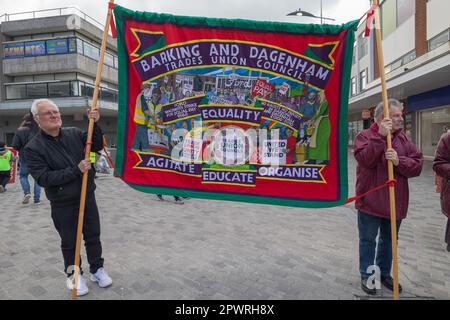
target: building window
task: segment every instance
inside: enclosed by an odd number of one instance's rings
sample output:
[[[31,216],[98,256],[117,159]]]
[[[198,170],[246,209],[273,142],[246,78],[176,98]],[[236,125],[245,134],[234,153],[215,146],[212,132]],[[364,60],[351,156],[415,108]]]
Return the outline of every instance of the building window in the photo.
[[[100,47],[78,38],[56,38],[47,40],[39,41],[11,42],[3,44],[3,57],[6,59],[50,55],[74,53],[78,53],[98,61],[100,57]],[[110,52],[105,52],[104,64],[113,68],[118,68],[118,56]]]
[[[50,97],[65,97],[70,96],[71,92],[70,87],[70,83],[68,82],[57,82],[53,83],[48,83],[49,98]]]
[[[353,49],[352,64],[355,64],[356,60],[357,46],[357,41],[355,41],[354,44]]]
[[[40,81],[50,81],[54,80],[54,74],[46,74],[44,75],[36,75],[34,76],[34,80],[32,80],[37,82]]]
[[[104,64],[111,67],[114,67],[114,58],[112,54],[105,52],[104,59]]]
[[[381,16],[382,34],[384,40],[386,38],[395,31],[397,23],[396,22],[397,11],[396,0],[386,0],[382,3],[381,8]]]
[[[69,48],[67,39],[54,39],[50,40],[47,40],[46,43],[47,53],[48,55],[53,54],[64,54],[69,52]]]
[[[25,58],[26,57],[32,57],[37,56],[46,55],[46,46],[45,41],[34,41],[30,42],[25,42],[24,47]]]
[[[361,59],[367,55],[368,53],[368,38],[364,37],[364,36],[363,32],[358,38],[358,51],[359,59]]]
[[[402,57],[402,65],[404,65],[416,59],[416,52],[414,51],[411,52]]]
[[[37,83],[35,84],[27,84],[27,98],[31,99],[47,97],[48,95],[47,88],[47,84],[45,83]]]
[[[18,76],[14,77],[14,82],[33,82],[34,80],[33,81],[33,76],[31,75],[29,76]]]
[[[402,63],[402,59],[399,59],[397,60],[391,64],[392,66],[392,70],[399,69],[397,68],[401,67]]]
[[[353,77],[352,79],[351,77],[351,96],[353,96],[357,94],[357,77]]]
[[[84,55],[97,61],[98,61],[100,56],[100,49],[86,42],[83,42],[83,47]]]
[[[62,81],[58,82],[52,81],[53,82],[20,84],[5,84],[6,92],[6,99],[9,100],[30,99],[50,97],[59,97],[82,96],[93,97],[94,86],[80,81]],[[117,102],[117,90],[103,87],[100,87],[100,94],[99,99],[110,102]]]
[[[50,33],[46,33],[48,34],[36,34],[31,36],[32,39],[44,39],[51,38],[54,36]]]
[[[366,89],[368,81],[367,74],[367,68],[360,73],[360,89],[361,91]]]
[[[83,55],[84,54],[83,47],[83,42],[82,40],[77,38],[76,41],[77,51],[78,53]]]
[[[55,74],[55,80],[75,80],[76,78],[76,73],[57,73],[59,74]]]
[[[407,0],[397,0],[397,27],[398,27],[408,20],[409,18],[415,14],[415,1]]]
[[[26,85],[16,85],[12,86],[6,86],[6,98],[7,100],[18,99],[25,99],[26,95]]]
[[[442,45],[446,43],[450,40],[450,29],[448,29],[430,40],[429,41],[429,51],[433,50]]]

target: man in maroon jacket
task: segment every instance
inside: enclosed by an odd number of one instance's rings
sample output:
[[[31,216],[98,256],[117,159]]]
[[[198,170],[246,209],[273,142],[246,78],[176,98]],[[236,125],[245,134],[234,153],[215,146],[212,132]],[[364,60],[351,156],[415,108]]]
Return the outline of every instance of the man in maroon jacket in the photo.
[[[445,235],[445,241],[447,244],[447,251],[450,251],[450,190],[449,186],[450,178],[450,133],[446,133],[442,135],[437,148],[433,164],[433,168],[437,175],[441,177],[441,209],[444,214],[448,217],[446,230]]]
[[[392,160],[394,167],[394,175],[397,182],[395,186],[397,223],[397,235],[402,219],[406,218],[409,198],[408,178],[419,176],[421,172],[423,163],[423,157],[421,153],[401,129],[403,120],[402,115],[403,104],[394,99],[389,99],[389,118],[383,119],[383,102],[376,107],[374,116],[375,122],[370,128],[359,133],[355,139],[354,155],[358,163],[357,168],[356,194],[362,194],[373,188],[381,185],[388,181],[388,173],[387,166],[388,160]],[[369,294],[376,294],[376,289],[368,285],[368,280],[375,265],[379,267],[382,285],[393,291],[393,280],[391,276],[392,254],[389,195],[388,187],[383,189],[373,192],[356,201],[356,208],[358,212],[359,246],[361,282],[362,289]],[[390,130],[392,137],[392,149],[387,149],[386,136]],[[399,292],[403,291],[400,284]],[[378,244],[376,238],[379,233]]]

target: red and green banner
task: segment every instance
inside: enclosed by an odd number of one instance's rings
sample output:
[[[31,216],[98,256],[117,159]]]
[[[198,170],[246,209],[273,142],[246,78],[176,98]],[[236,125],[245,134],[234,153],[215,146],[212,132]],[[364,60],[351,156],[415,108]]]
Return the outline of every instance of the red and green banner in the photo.
[[[350,71],[356,21],[341,25],[314,25],[191,17],[131,11],[117,5],[114,10],[117,27],[119,62],[119,99],[118,142],[116,165],[119,174],[130,186],[144,192],[188,197],[305,207],[329,207],[343,204],[347,197],[347,114]]]

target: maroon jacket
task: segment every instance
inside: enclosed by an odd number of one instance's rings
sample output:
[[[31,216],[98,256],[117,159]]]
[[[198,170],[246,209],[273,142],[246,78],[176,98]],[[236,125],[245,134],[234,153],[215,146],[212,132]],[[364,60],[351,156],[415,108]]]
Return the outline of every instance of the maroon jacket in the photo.
[[[387,161],[385,158],[385,152],[387,148],[386,138],[382,136],[378,133],[378,126],[375,122],[370,128],[359,133],[355,139],[354,155],[358,163],[357,167],[356,194],[359,195],[364,193],[371,189],[384,184],[388,179]],[[405,134],[402,130],[399,130],[392,135],[392,147],[397,153],[399,158],[399,162],[398,166],[394,166],[394,177],[397,181],[395,188],[395,195],[397,220],[406,218],[409,200],[409,195],[408,178],[419,176],[421,172],[424,160],[422,154]],[[387,187],[374,192],[356,201],[356,209],[368,214],[384,218],[390,219],[390,211],[389,188]]]
[[[442,136],[440,140],[435,154],[435,158],[433,164],[433,169],[441,178],[441,207],[442,211],[446,216],[450,218],[450,190],[448,186],[450,181],[450,134],[447,133]]]

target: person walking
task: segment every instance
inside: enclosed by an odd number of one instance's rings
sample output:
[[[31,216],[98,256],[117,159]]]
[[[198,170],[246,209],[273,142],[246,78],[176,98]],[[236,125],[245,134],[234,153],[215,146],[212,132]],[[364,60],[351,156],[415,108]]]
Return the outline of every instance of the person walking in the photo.
[[[438,144],[433,163],[433,169],[441,181],[440,184],[440,190],[441,210],[444,215],[448,218],[447,220],[446,229],[444,237],[447,245],[447,251],[450,252],[450,190],[449,186],[450,178],[450,133],[445,133],[441,138]]]
[[[6,144],[4,142],[0,142],[0,193],[4,193],[6,190],[6,186],[9,180],[10,180],[11,172],[11,162],[15,160],[14,156],[13,156],[11,151],[6,148]]]
[[[409,200],[409,194],[408,179],[420,175],[424,161],[421,153],[401,129],[403,121],[402,113],[403,105],[397,100],[389,98],[389,118],[383,118],[383,102],[379,103],[375,110],[375,121],[370,128],[362,131],[355,137],[354,155],[357,161],[356,178],[356,195],[363,194],[374,188],[385,184],[388,180],[388,160],[392,161],[394,166],[397,224],[397,236],[402,220],[406,218]],[[361,287],[364,292],[371,295],[376,294],[376,289],[367,285],[375,265],[379,268],[381,284],[393,291],[393,280],[391,276],[392,260],[392,250],[389,193],[388,188],[384,188],[367,195],[357,200],[355,206],[358,212],[359,248],[359,269],[361,276]],[[390,131],[392,135],[392,148],[387,150],[386,137]],[[403,289],[399,283],[399,293]]]
[[[24,115],[22,124],[20,126],[17,130],[13,138],[12,145],[13,148],[18,151],[19,155],[19,179],[24,195],[22,202],[24,204],[28,204],[30,200],[31,196],[31,187],[28,179],[29,173],[28,167],[27,167],[23,150],[26,145],[36,134],[40,130],[37,124],[34,120],[31,112]],[[34,204],[39,204],[40,200],[41,188],[35,180],[33,193],[34,199]]]
[[[100,220],[94,191],[96,187],[94,180],[94,170],[90,161],[84,159],[84,150],[88,134],[77,128],[63,128],[59,109],[53,101],[46,99],[38,99],[33,102],[31,110],[40,130],[25,147],[25,159],[30,173],[45,190],[46,195],[51,205],[51,214],[54,225],[61,238],[61,248],[64,260],[64,270],[68,276],[67,285],[69,290],[73,290],[73,277],[78,218],[83,173],[88,172],[88,176],[83,233],[87,257],[90,267],[90,280],[97,283],[102,288],[112,285],[112,280],[104,268],[104,260],[102,256],[102,247],[100,239]],[[102,140],[102,132],[97,123],[100,117],[99,110],[88,111],[88,117],[93,118],[95,122],[91,145],[93,153],[103,148]],[[79,296],[87,294],[89,291],[83,276],[80,256],[80,276],[78,277],[77,292]]]

